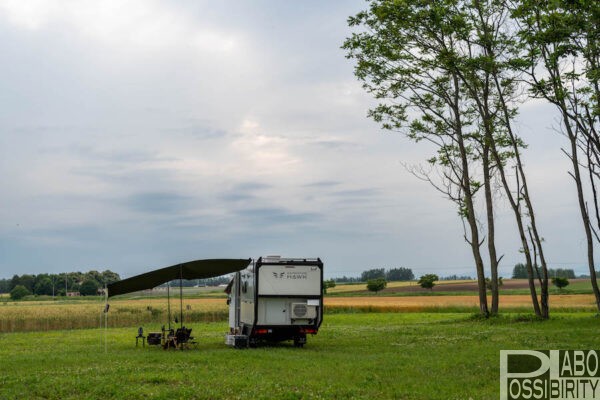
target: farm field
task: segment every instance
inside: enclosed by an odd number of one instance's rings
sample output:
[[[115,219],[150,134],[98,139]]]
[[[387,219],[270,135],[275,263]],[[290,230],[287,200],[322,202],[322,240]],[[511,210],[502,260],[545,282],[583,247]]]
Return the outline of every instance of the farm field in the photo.
[[[75,329],[101,327],[104,322],[103,310],[105,305],[104,300],[98,299],[91,300],[42,301],[6,302],[0,305],[0,332],[52,330],[61,329]],[[131,326],[154,322],[166,323],[168,319],[168,303],[166,298],[146,298],[142,299],[111,299],[108,320],[109,326]],[[222,298],[216,299],[211,298],[199,299],[184,299],[184,317],[186,321],[202,322],[221,321],[226,319],[228,314],[226,300]],[[179,315],[179,299],[171,298],[171,313],[172,319]]]
[[[588,349],[597,347],[597,334],[600,322],[592,313],[556,314],[551,321],[539,322],[508,316],[482,321],[463,313],[356,313],[326,315],[320,334],[309,338],[306,347],[298,349],[288,344],[244,350],[234,350],[223,345],[223,334],[227,326],[224,322],[194,324],[193,329],[200,342],[199,349],[184,351],[165,351],[159,348],[135,347],[135,327],[107,329],[107,353],[105,353],[102,329],[0,334],[0,398],[5,399],[180,399],[314,399],[325,398],[348,399],[497,399],[499,391],[499,349],[548,348]],[[145,328],[156,329],[158,324]]]
[[[328,289],[328,294],[344,293],[351,292],[366,290],[366,283],[352,283],[350,284],[338,284],[334,287]],[[416,281],[393,281],[387,283],[387,288],[391,289],[396,288],[417,285]],[[457,281],[451,281],[454,282],[459,282]]]
[[[477,282],[474,280],[456,280],[452,281],[437,281],[433,289],[424,289],[419,286],[416,281],[394,282],[388,282],[386,288],[377,294],[379,296],[412,296],[473,295],[477,296]],[[565,288],[561,290],[550,284],[549,288],[550,294],[593,294],[590,281],[589,279],[581,278],[570,280],[570,284]],[[350,284],[338,284],[336,287],[328,289],[328,295],[333,296],[370,296],[374,294],[366,289],[366,283],[354,283]],[[506,295],[529,295],[528,281],[525,279],[505,279],[500,289],[500,293]],[[539,282],[536,281],[536,286],[539,291]]]
[[[0,306],[0,332],[41,331],[64,329],[80,329],[101,327],[104,322],[103,313],[104,301],[97,297],[91,300],[81,299],[75,300],[3,302]],[[471,295],[412,296],[388,296],[373,295],[369,296],[352,296],[348,297],[330,296],[324,298],[326,314],[356,312],[458,312],[475,313],[478,309],[478,297]],[[166,298],[151,298],[111,299],[108,320],[108,327],[120,327],[150,324],[163,324],[168,322],[168,303]],[[227,320],[228,311],[225,298],[184,298],[183,305],[183,321],[196,322],[214,322]],[[595,310],[593,295],[563,295],[550,296],[551,311],[587,311],[591,312]],[[501,295],[500,312],[531,312],[530,299],[529,295]],[[171,298],[171,320],[179,316],[179,299]]]
[[[389,296],[353,297],[333,297],[325,298],[325,306],[334,310],[345,306],[349,307],[348,312],[354,309],[366,311],[394,311],[400,312],[447,311],[458,310],[468,312],[476,312],[478,308],[478,297],[470,295],[459,295],[453,296],[445,295],[443,296],[401,296],[397,297]],[[594,295],[557,295],[550,297],[550,308],[558,311],[576,310],[595,311]],[[500,311],[529,311],[531,307],[531,297],[527,295],[500,295]]]

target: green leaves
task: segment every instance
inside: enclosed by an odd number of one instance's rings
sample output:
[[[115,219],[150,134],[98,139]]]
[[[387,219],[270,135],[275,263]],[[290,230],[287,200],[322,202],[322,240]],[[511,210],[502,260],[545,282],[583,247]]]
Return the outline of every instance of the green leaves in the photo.
[[[515,57],[520,45],[506,30],[495,25],[506,19],[507,10],[502,2],[489,0],[478,2],[451,0],[438,1],[426,0],[374,0],[369,3],[369,9],[349,18],[349,26],[361,29],[345,40],[343,47],[347,52],[347,57],[356,60],[355,73],[364,86],[380,103],[367,114],[385,129],[402,132],[416,142],[426,140],[438,146],[438,155],[429,159],[429,164],[453,169],[452,176],[461,175],[464,167],[460,157],[466,157],[468,162],[481,161],[480,146],[490,142],[482,139],[482,125],[494,130],[493,135],[501,148],[511,146],[504,129],[500,108],[504,105],[495,100],[500,94],[510,101],[518,90],[518,82],[514,72],[516,68],[526,68],[529,64],[525,57]],[[480,101],[485,96],[492,108],[486,119],[482,119]],[[490,83],[492,73],[500,77],[501,94]],[[503,160],[508,160],[515,152],[501,150]],[[463,190],[477,190],[478,186],[465,183]],[[516,108],[508,108],[506,116],[514,118]],[[484,8],[485,22],[481,20],[478,7]]]
[[[438,275],[434,274],[428,274],[421,276],[418,281],[418,284],[423,288],[432,290],[435,285],[435,282],[439,280],[439,279]]]

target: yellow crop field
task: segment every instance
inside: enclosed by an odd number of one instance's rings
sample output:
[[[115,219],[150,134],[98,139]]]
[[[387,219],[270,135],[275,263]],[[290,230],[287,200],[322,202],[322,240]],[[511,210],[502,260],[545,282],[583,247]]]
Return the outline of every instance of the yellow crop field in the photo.
[[[3,302],[0,306],[0,332],[33,331],[91,328],[102,326],[104,319],[104,302],[81,300],[47,301]],[[364,312],[419,312],[464,309],[476,311],[478,304],[478,296],[467,295],[451,296],[376,296],[332,297],[325,297],[325,312],[355,311]],[[163,298],[139,298],[141,299],[110,300],[110,309],[108,315],[108,327],[126,327],[168,323],[167,299]],[[227,318],[228,309],[224,298],[184,299],[183,304],[184,323],[199,322],[222,321]],[[594,310],[594,295],[561,295],[550,297],[551,310],[571,309]],[[501,309],[522,309],[525,313],[531,308],[529,295],[503,295],[500,302]],[[179,299],[171,298],[171,321],[179,317]]]
[[[328,289],[328,293],[332,294],[337,293],[343,293],[361,291],[367,290],[366,283],[360,284],[337,284],[336,287]],[[411,286],[418,286],[417,281],[393,281],[391,282],[387,282],[386,288],[395,288]],[[470,280],[449,280],[447,281],[443,281],[437,282],[437,286],[442,286],[447,284],[470,283],[476,281]]]
[[[8,302],[0,304],[0,332],[27,331],[86,328],[99,327],[103,321],[104,302],[79,300],[72,301]],[[127,326],[148,323],[168,323],[168,304],[166,299],[158,299],[149,298],[136,300],[109,300],[108,327]],[[227,307],[225,299],[184,299],[183,306],[184,321],[194,322],[199,321],[212,321],[221,320],[227,316]],[[178,299],[171,298],[171,318],[179,317],[180,304]]]
[[[330,288],[326,291],[329,293],[340,293],[353,292],[357,291],[366,290],[366,284],[339,284],[335,286],[337,287]],[[402,282],[388,282],[387,285],[388,288],[409,286],[418,284],[414,281],[404,281]]]
[[[325,306],[332,309],[339,308],[348,308],[367,309],[391,311],[425,311],[428,309],[441,309],[451,307],[473,307],[475,310],[478,306],[478,296],[460,295],[458,296],[396,296],[392,297],[380,296],[356,297],[331,297],[325,298]],[[587,309],[595,306],[594,295],[561,295],[559,296],[551,296],[550,301],[550,308],[577,308]],[[531,307],[531,297],[528,295],[505,295],[500,297],[500,308],[527,308]],[[490,297],[487,301],[491,301]]]

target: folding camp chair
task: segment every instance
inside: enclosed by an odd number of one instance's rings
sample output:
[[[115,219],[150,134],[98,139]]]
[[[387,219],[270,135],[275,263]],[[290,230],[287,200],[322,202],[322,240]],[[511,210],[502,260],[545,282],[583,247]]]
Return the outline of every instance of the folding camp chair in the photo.
[[[139,339],[142,339],[143,347],[145,347],[146,336],[143,333],[143,327],[139,327],[137,336],[136,337],[136,347],[138,347],[138,343]]]

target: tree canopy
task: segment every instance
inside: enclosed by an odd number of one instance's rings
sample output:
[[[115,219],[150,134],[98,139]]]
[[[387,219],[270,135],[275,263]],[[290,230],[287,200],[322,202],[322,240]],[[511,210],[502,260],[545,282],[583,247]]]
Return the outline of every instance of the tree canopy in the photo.
[[[10,279],[4,279],[0,280],[0,293],[5,293],[9,292],[15,287],[20,285],[26,288],[31,294],[40,295],[65,295],[65,289],[68,291],[79,291],[82,285],[85,281],[92,280],[100,287],[120,280],[119,274],[109,270],[100,271],[92,270],[85,273],[79,272],[73,272],[54,274],[49,274],[45,273],[36,275],[31,274],[15,275]]]
[[[435,282],[439,280],[439,277],[435,274],[427,274],[420,277],[418,283],[422,288],[428,289],[432,290],[435,285]]]
[[[382,290],[387,286],[387,282],[382,278],[378,278],[376,279],[372,279],[367,282],[367,288],[368,290],[376,293]]]
[[[17,285],[11,290],[10,295],[11,299],[14,300],[19,300],[26,296],[30,295],[31,293],[25,286],[21,285]]]

